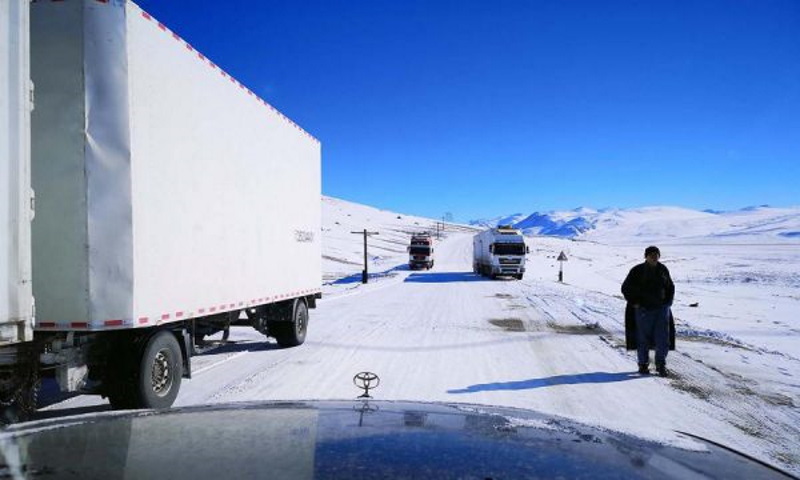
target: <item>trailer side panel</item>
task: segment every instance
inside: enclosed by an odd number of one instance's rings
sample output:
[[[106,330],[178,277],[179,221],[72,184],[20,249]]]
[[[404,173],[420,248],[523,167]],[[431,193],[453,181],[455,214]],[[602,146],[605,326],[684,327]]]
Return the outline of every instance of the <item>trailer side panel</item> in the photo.
[[[8,0],[0,3],[0,226],[2,232],[0,236],[0,346],[10,345],[31,340],[33,329],[30,240],[30,222],[32,214],[30,182],[30,124],[31,92],[29,61],[28,0]]]
[[[321,280],[320,145],[316,140],[152,18],[129,3],[128,27],[133,163],[135,306],[137,321],[144,318],[161,320],[239,308],[319,291]]]
[[[36,251],[41,269],[35,277],[45,299],[41,313],[46,330],[96,330],[145,327],[316,294],[321,286],[320,207],[320,143],[132,2],[40,2],[33,4],[43,40],[36,71],[43,79],[45,103],[37,129],[40,196],[48,210],[40,229],[42,246]]]

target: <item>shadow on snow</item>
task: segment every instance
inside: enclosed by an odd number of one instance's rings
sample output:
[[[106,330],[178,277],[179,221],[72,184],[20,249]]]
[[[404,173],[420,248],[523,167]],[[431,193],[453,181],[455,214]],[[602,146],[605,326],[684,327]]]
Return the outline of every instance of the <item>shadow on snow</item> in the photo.
[[[489,281],[487,279],[471,272],[430,272],[426,273],[412,273],[403,281],[410,283],[441,283],[464,282]]]
[[[397,271],[405,270],[409,270],[408,265],[402,264],[381,272],[369,273],[368,271],[368,280],[372,280],[377,279],[391,277],[395,276]],[[361,283],[363,279],[363,273],[359,272],[345,277],[340,278],[331,282],[325,283],[328,285],[333,285],[352,284]]]
[[[621,372],[617,373],[601,372],[594,372],[592,373],[587,373],[568,375],[560,375],[536,379],[532,379],[519,381],[478,384],[469,386],[463,389],[452,390],[448,390],[447,393],[454,394],[460,394],[481,392],[488,391],[511,391],[532,389],[560,385],[588,384],[599,383],[610,383],[631,380],[645,377],[635,372]]]

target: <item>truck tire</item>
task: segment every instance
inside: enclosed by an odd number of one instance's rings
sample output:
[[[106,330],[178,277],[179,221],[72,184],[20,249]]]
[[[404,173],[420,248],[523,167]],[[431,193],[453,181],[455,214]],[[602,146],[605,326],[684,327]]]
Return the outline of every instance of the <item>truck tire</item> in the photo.
[[[292,310],[291,322],[281,322],[274,324],[273,329],[276,340],[279,345],[284,348],[298,346],[304,343],[306,335],[309,317],[308,308],[304,299],[299,298],[295,300]]]
[[[161,409],[170,407],[177,396],[181,383],[183,364],[183,360],[180,347],[173,333],[167,330],[162,330],[151,337],[148,341],[139,360],[137,370],[126,368],[127,372],[120,378],[116,378],[110,386],[108,396],[113,409],[136,409],[140,408]],[[135,366],[137,362],[133,361],[131,366]]]
[[[522,280],[524,275],[521,273],[516,275],[515,276],[517,280]]]
[[[153,408],[157,409],[170,407],[176,398],[181,384],[183,361],[180,347],[173,333],[165,330],[156,334],[148,341],[141,359],[138,387],[140,394],[143,408]]]

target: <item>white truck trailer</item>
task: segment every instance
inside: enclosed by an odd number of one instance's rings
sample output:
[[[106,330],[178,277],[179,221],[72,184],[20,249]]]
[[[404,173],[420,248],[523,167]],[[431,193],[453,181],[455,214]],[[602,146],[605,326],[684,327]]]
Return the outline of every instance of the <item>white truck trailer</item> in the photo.
[[[473,238],[473,272],[494,279],[499,276],[511,276],[521,280],[525,272],[526,254],[530,251],[520,230],[505,226],[500,226],[476,234]]]
[[[22,0],[0,1],[0,230],[0,326],[0,388],[2,405],[19,405],[30,409],[33,398],[31,394],[36,374],[29,369],[19,369],[18,365],[35,361],[35,353],[32,349],[33,331],[33,301],[31,277],[31,222],[33,214],[33,198],[30,186],[30,117],[32,105],[32,88],[29,65],[29,2]]]
[[[13,160],[2,168],[3,181],[10,186],[3,193],[3,246],[3,286],[11,305],[3,304],[2,399],[7,405],[26,397],[34,372],[54,375],[63,391],[104,395],[115,408],[163,408],[174,403],[182,378],[191,378],[191,356],[203,337],[244,321],[284,346],[300,345],[305,339],[309,310],[321,295],[321,181],[320,142],[253,93],[131,1],[74,0],[30,3],[30,74],[37,91],[30,125],[31,155],[28,161],[26,149],[30,88],[26,67],[28,0],[6,0],[2,7],[11,42],[3,38],[3,92],[15,92],[9,105],[3,104],[3,153]],[[36,218],[32,223],[31,186],[36,193]]]
[[[419,268],[431,269],[434,265],[434,256],[433,238],[429,233],[412,235],[408,248],[409,258],[409,268],[413,270]]]

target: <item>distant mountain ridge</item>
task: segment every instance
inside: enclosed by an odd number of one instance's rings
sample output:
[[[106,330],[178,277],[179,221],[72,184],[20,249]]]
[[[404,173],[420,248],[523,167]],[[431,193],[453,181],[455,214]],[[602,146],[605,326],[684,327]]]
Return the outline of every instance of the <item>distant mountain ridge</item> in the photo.
[[[715,238],[733,242],[768,241],[796,241],[800,236],[800,207],[778,208],[762,205],[734,211],[698,210],[667,206],[626,209],[610,208],[598,210],[582,207],[566,211],[535,212],[527,216],[519,214],[470,221],[471,225],[486,227],[501,225],[511,225],[522,230],[528,237],[537,235],[608,242],[619,241],[630,241]]]

